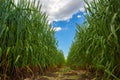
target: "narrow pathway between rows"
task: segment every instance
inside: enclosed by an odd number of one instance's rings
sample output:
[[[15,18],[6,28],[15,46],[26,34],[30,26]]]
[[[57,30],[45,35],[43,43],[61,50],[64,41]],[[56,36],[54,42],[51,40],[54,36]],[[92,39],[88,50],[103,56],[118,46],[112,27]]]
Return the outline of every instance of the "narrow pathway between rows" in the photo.
[[[91,78],[89,75],[88,77],[85,70],[72,70],[68,67],[63,67],[65,68],[57,68],[56,70],[48,71],[47,71],[45,75],[41,76],[38,76],[33,79],[27,78],[23,80],[94,80],[94,78]]]

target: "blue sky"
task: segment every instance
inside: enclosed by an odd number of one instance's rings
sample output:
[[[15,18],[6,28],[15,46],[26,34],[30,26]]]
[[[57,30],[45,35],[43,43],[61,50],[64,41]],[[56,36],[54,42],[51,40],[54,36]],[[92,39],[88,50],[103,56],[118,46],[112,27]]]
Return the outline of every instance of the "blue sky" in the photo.
[[[56,32],[55,36],[58,42],[58,49],[59,49],[63,50],[65,58],[66,57],[67,57],[69,50],[70,47],[72,42],[74,39],[75,34],[76,24],[81,24],[79,25],[84,24],[82,23],[86,20],[85,19],[83,15],[83,12],[79,12],[81,11],[78,12],[72,16],[72,18],[67,21],[53,21],[52,25],[55,27],[59,27],[58,26],[62,28],[60,31],[56,31]]]
[[[76,25],[76,23],[82,25],[85,20],[85,17],[83,15],[85,11],[84,6],[86,6],[86,3],[85,5],[84,0],[40,0],[41,4],[42,2],[42,6],[41,10],[42,12],[46,12],[47,16],[48,14],[48,18],[49,24],[50,22],[55,30],[55,36],[58,42],[58,49],[62,50],[64,53],[65,57],[67,57],[69,50],[69,49],[71,45],[73,40],[74,40]],[[90,1],[92,0],[87,0]]]

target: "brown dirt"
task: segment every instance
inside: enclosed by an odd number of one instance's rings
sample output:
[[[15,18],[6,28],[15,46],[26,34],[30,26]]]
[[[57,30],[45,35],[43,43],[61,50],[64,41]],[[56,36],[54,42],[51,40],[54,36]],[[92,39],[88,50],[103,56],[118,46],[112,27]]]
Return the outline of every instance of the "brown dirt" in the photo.
[[[35,78],[27,78],[23,80],[97,80],[93,77],[90,77],[90,74],[89,76],[87,75],[85,70],[72,70],[68,67],[65,67],[61,68],[57,68],[56,70],[50,71],[51,70],[48,71],[42,76],[39,75],[34,77]]]
[[[18,68],[17,69],[16,67],[15,72],[11,78],[13,79],[11,79],[7,77],[3,79],[4,78],[0,77],[0,80],[102,80],[101,77],[101,75],[100,75],[96,78],[95,72],[86,72],[86,70],[73,70],[68,67],[63,67],[57,68],[59,67],[48,69],[45,71],[44,72],[44,74],[42,73],[43,71],[41,71],[41,69],[37,66],[33,68],[31,67],[20,68],[22,69]]]

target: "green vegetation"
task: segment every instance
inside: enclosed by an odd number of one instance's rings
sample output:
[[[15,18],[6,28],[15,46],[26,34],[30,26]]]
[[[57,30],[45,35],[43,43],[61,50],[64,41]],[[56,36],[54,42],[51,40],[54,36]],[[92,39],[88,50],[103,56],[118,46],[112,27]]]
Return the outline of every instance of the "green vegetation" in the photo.
[[[62,52],[57,49],[57,44],[56,40],[54,36],[54,30],[48,23],[46,14],[41,12],[41,7],[40,3],[37,3],[36,5],[36,0],[33,0],[31,3],[30,0],[18,0],[18,1],[17,5],[14,4],[14,0],[0,0],[0,76],[4,79],[6,79],[2,77],[6,77],[6,75],[10,76],[14,74],[15,70],[18,68],[25,68],[26,66],[26,69],[30,70],[31,66],[34,67],[36,66],[40,68],[40,72],[41,71],[45,70],[51,67],[60,66],[64,64],[64,56]]]
[[[85,0],[86,3],[88,7],[86,7],[86,16],[85,14],[87,21],[83,24],[85,25],[81,26],[77,25],[77,30],[76,32],[75,39],[70,49],[69,54],[67,60],[67,64],[73,68],[82,68],[86,69],[90,71],[96,71],[96,76],[97,78],[97,74],[101,74],[103,79],[104,80],[112,79],[119,80],[120,78],[120,8],[120,1],[118,0],[93,0],[93,2],[89,3]]]
[[[39,71],[40,74],[42,74],[47,70],[51,69],[57,66],[62,66],[66,63],[65,62],[64,56],[62,51],[57,49],[57,42],[54,36],[55,33],[54,30],[50,24],[48,24],[47,16],[46,14],[41,12],[41,4],[36,2],[36,0],[32,0],[32,2],[29,1],[31,0],[18,0],[17,4],[14,3],[14,0],[0,0],[0,79],[5,80],[9,77],[13,78],[16,74],[18,72],[26,71],[34,74],[34,72],[36,73]],[[120,5],[120,1],[118,0],[93,0],[93,2],[89,3],[85,0],[86,4],[87,4],[86,11],[86,19],[87,21],[82,25],[84,26],[77,25],[77,28],[75,38],[70,49],[69,54],[67,58],[67,65],[75,69],[85,69],[88,71],[96,74],[96,80],[99,79],[99,75],[103,80],[107,80],[112,79],[119,80],[120,78],[120,8],[119,10]],[[68,67],[66,70],[70,70]]]

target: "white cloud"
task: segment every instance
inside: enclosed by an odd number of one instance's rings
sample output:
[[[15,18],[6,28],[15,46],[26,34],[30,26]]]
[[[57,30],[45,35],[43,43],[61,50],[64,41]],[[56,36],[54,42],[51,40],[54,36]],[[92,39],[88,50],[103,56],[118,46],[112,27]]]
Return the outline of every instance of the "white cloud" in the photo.
[[[82,6],[80,9],[81,12],[84,12],[85,10],[84,6],[83,8]]]
[[[85,5],[84,0],[37,0],[35,1],[40,1],[42,4],[42,12],[46,12],[47,16],[48,14],[48,19],[50,22],[54,21],[67,20],[68,20],[73,17],[71,16],[73,15],[79,11],[84,12],[85,9],[84,8]],[[15,0],[16,3],[18,0]],[[93,0],[89,0],[87,1],[91,1]],[[29,0],[32,1],[34,0]]]
[[[64,30],[68,30],[68,28],[67,27],[63,28],[59,27],[53,27],[53,28],[55,31],[56,32]]]
[[[77,15],[77,18],[81,18],[82,16],[81,15]]]
[[[50,22],[54,21],[65,20],[69,20],[69,19],[73,17],[71,16],[79,11],[82,11],[83,13],[84,9],[84,0],[40,0],[42,4],[42,11],[47,13],[48,17],[48,18],[50,21]]]
[[[62,28],[60,27],[54,27],[53,29],[57,32],[62,30]]]

